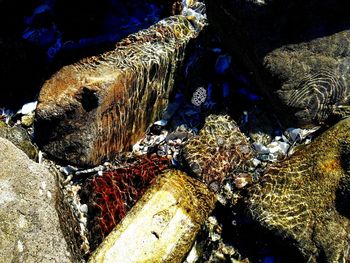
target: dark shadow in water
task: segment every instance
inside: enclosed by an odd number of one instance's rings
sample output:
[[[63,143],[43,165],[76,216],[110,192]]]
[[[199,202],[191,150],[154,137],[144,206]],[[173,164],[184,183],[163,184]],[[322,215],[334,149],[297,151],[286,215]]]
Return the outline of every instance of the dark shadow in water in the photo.
[[[239,204],[235,207],[234,212],[228,212],[230,208],[224,207],[219,205],[215,210],[214,213],[222,226],[223,239],[225,243],[233,246],[240,253],[243,258],[249,258],[250,262],[264,262],[263,260],[269,257],[273,258],[275,263],[293,263],[297,262],[299,263],[306,262],[299,252],[295,247],[291,246],[288,240],[284,240],[271,234],[271,233],[254,224],[249,218],[245,216],[243,205]],[[235,224],[231,224],[234,220]]]

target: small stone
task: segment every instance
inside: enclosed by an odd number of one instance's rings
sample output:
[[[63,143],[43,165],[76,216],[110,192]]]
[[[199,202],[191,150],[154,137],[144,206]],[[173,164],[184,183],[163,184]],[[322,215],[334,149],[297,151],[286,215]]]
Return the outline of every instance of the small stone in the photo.
[[[28,127],[32,126],[32,125],[34,122],[35,115],[33,113],[31,114],[25,115],[21,117],[21,124],[26,127]]]
[[[88,206],[86,204],[82,204],[80,207],[80,211],[85,214],[88,212]]]

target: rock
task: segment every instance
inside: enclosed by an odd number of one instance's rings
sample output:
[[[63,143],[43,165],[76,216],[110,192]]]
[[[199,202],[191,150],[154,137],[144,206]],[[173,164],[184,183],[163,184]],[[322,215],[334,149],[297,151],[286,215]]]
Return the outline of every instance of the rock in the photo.
[[[16,126],[12,127],[1,127],[1,124],[0,126],[0,137],[4,138],[10,141],[14,144],[26,154],[33,160],[37,160],[38,156],[38,149],[31,141],[30,137],[25,129],[21,127]]]
[[[214,207],[215,201],[214,195],[208,190],[204,184],[188,176],[184,173],[179,171],[170,171],[158,178],[157,182],[149,189],[130,211],[117,227],[111,232],[88,261],[90,262],[182,262],[191,248],[195,238],[202,224]]]
[[[160,115],[160,111],[165,107],[174,82],[174,76],[184,57],[186,45],[191,39],[197,36],[201,28],[194,20],[189,20],[183,16],[174,16],[160,21],[155,25],[130,36],[118,43],[115,50],[96,57],[87,58],[75,64],[64,67],[45,83],[40,93],[36,112],[35,127],[37,141],[44,151],[58,159],[82,166],[99,164],[103,159],[112,157],[114,153],[126,150],[139,139],[143,136],[146,129]]]
[[[200,130],[199,135],[190,139],[181,152],[182,158],[182,163],[192,171],[195,175],[198,178],[212,187],[218,186],[224,179],[228,177],[230,172],[239,167],[242,168],[252,156],[253,153],[247,138],[239,129],[236,123],[228,115],[210,115],[206,118],[204,127]]]
[[[346,118],[325,132],[310,144],[295,152],[290,158],[270,166],[265,172],[260,182],[249,189],[249,194],[246,200],[248,215],[259,225],[281,238],[291,246],[296,247],[307,262],[348,262],[350,246],[350,210],[348,205],[350,200],[350,171],[349,167],[350,141],[350,118]]]
[[[253,73],[253,77],[266,97],[272,102],[271,106],[280,115],[280,119],[286,124],[300,125],[321,124],[335,117],[349,114],[350,84],[349,65],[350,43],[350,32],[348,28],[349,21],[345,6],[342,1],[319,1],[311,0],[286,3],[282,1],[259,1],[237,0],[229,2],[222,0],[217,1],[206,0],[209,22],[218,33],[227,47],[235,57],[233,58],[245,66]]]
[[[30,114],[26,115],[23,115],[21,118],[21,123],[24,127],[28,127],[32,126],[32,125],[34,122],[34,118],[35,118],[34,114]]]
[[[0,262],[73,262],[61,229],[57,213],[55,209],[57,189],[55,178],[46,168],[32,161],[21,151],[6,139],[0,138],[0,237]]]
[[[148,157],[144,156],[127,165],[110,171],[105,172],[101,175],[90,178],[83,184],[80,192],[81,202],[88,205],[88,222],[87,226],[89,231],[89,240],[91,251],[95,250],[102,241],[125,216],[135,203],[139,200],[146,190],[154,181],[156,177],[164,170],[168,168],[169,164],[169,160],[165,158],[160,158],[156,156]]]

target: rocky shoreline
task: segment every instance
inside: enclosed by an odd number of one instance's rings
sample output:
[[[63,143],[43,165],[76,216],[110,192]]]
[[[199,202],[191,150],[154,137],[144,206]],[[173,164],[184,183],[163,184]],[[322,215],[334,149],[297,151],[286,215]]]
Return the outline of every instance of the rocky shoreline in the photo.
[[[236,0],[231,3],[223,1],[187,1],[169,1],[166,12],[177,13],[118,41],[113,50],[64,67],[45,81],[36,101],[25,104],[15,113],[4,108],[0,108],[0,262],[7,262],[231,262],[350,262],[349,163],[350,149],[348,61],[349,30],[344,29],[347,19],[334,20],[325,13],[326,3],[316,13],[306,7],[315,7],[315,1],[300,2],[284,6],[277,2]],[[293,20],[289,13],[299,9],[314,16],[312,23],[295,23],[294,33],[287,37]],[[312,37],[318,22],[323,21],[325,30]],[[267,33],[266,29],[276,27],[272,14],[280,23],[274,32]],[[298,30],[303,34],[303,42],[296,42]]]

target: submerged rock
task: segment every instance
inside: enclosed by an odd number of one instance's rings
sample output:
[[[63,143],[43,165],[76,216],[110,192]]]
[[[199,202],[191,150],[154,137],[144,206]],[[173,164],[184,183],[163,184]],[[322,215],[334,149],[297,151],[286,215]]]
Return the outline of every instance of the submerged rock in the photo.
[[[16,126],[12,127],[5,127],[7,126],[1,127],[1,124],[0,127],[0,137],[4,138],[10,141],[14,144],[20,149],[27,154],[28,157],[34,160],[37,160],[38,156],[38,148],[31,141],[30,137],[25,129],[21,127]]]
[[[264,228],[274,233],[292,246],[296,247],[307,262],[348,262],[350,249],[350,210],[348,205],[350,200],[350,171],[349,167],[350,141],[350,118],[341,121],[312,142],[312,143],[297,151],[288,159],[270,166],[265,172],[259,184],[250,188],[248,197],[246,200],[248,213],[255,222]]]
[[[214,207],[215,201],[215,197],[207,188],[204,184],[188,176],[184,173],[179,171],[169,171],[158,178],[157,182],[149,189],[130,211],[117,227],[111,232],[88,261],[90,262],[182,262],[189,251],[202,224]]]
[[[221,182],[232,172],[236,169],[241,168],[243,169],[244,164],[251,158],[253,153],[247,138],[239,129],[236,123],[228,115],[211,115],[206,118],[204,126],[200,131],[198,136],[191,138],[182,150],[182,157],[184,165],[188,167],[196,176],[196,177],[205,182],[212,187],[218,187]]]
[[[7,140],[0,138],[0,237],[0,262],[73,262],[61,229],[58,215],[55,209],[57,194],[57,187],[55,178],[47,169],[31,160],[13,144]]]
[[[115,50],[98,56],[85,59],[78,63],[64,67],[45,83],[40,93],[36,114],[35,126],[36,138],[43,150],[58,159],[82,166],[99,164],[104,158],[108,158],[117,152],[127,149],[144,135],[146,129],[159,115],[161,111],[166,105],[174,83],[174,77],[184,57],[186,45],[191,39],[196,37],[201,29],[201,25],[194,20],[189,20],[183,16],[174,16],[163,20],[147,29],[131,35],[118,43]]]
[[[349,18],[344,3],[340,1],[295,1],[287,3],[283,1],[255,1],[241,0],[227,1],[221,0],[217,1],[206,0],[209,23],[213,26],[236,59],[250,70],[265,96],[273,102],[272,107],[282,116],[281,120],[288,124],[299,124],[304,125],[324,123],[328,119],[349,114],[350,90],[349,66],[350,44]]]

